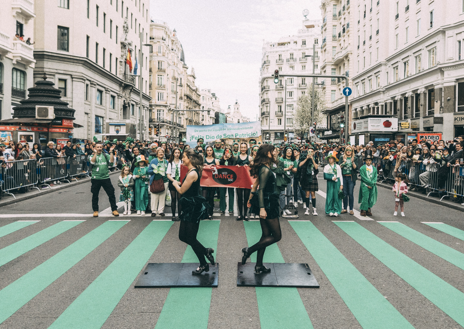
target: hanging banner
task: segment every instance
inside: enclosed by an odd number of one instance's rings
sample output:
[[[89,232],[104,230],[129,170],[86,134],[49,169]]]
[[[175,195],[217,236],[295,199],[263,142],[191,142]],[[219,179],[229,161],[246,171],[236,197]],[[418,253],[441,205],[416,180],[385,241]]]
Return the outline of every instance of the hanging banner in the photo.
[[[205,187],[219,187],[240,188],[251,189],[254,181],[251,177],[249,172],[250,168],[243,166],[217,166],[211,167],[207,166],[209,167],[204,167],[200,183],[200,186]],[[187,166],[181,166],[181,172],[180,181],[182,182],[184,178],[188,171]]]
[[[257,122],[241,123],[231,123],[217,124],[205,126],[187,126],[186,133],[187,139],[187,143],[195,145],[199,138],[203,138],[205,143],[212,142],[218,139],[239,139],[258,138],[261,134],[261,124],[258,120]]]

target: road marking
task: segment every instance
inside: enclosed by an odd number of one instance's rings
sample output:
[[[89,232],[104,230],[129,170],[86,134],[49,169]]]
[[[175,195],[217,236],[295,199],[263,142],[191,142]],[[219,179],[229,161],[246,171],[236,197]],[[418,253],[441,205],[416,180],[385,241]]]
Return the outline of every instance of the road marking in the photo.
[[[14,222],[1,227],[0,228],[0,237],[2,237],[12,233],[23,228],[34,224],[38,222],[39,221],[16,221],[18,222]]]
[[[86,218],[93,217],[93,213],[85,214],[66,213],[38,214],[0,214],[0,218],[45,218],[49,217],[50,218],[66,218],[70,217],[79,218]],[[147,213],[144,215],[138,215],[135,213],[130,214],[132,215],[127,215],[119,214],[123,217],[129,216],[132,217],[151,217],[151,213]],[[105,218],[108,217],[116,217],[109,213],[99,213],[99,217]],[[230,217],[227,215],[221,215],[220,213],[216,213],[212,216],[219,217],[223,216]],[[172,217],[172,213],[166,213],[164,217]],[[20,222],[25,222],[28,220],[23,220]],[[159,215],[156,216],[159,217]]]
[[[427,225],[447,234],[464,241],[464,231],[456,228],[447,224],[441,223],[428,223]]]
[[[38,294],[46,288],[106,240],[123,226],[127,223],[121,222],[111,222],[107,221],[101,225],[38,266],[21,277],[0,291],[0,323],[2,323]]]
[[[265,329],[292,328],[313,328],[311,321],[298,292],[297,288],[255,287],[257,299],[261,328]],[[259,222],[244,222],[248,245],[250,246],[260,240],[262,232]],[[264,256],[264,263],[286,263],[279,249],[277,243],[267,247]],[[250,262],[256,262],[257,251],[250,256]]]
[[[0,249],[0,266],[2,266],[33,249],[54,238],[59,235],[80,224],[80,222],[75,222],[61,221],[34,234],[25,238],[2,249]]]
[[[379,223],[399,223],[399,221],[376,221]]]
[[[170,290],[156,324],[155,329],[170,329],[174,328],[179,329],[202,328],[206,329],[208,325],[212,292],[212,288],[176,288]],[[197,239],[207,248],[212,247],[215,251],[215,255],[217,255],[217,245],[220,225],[220,221],[206,221],[201,221]],[[183,256],[182,263],[198,263],[198,259],[189,245]],[[215,268],[210,266],[210,272]]]
[[[71,328],[75,327],[84,328],[101,328],[105,322],[145,265],[171,227],[173,223],[161,222],[151,222],[129,245],[74,301],[49,328]]]
[[[40,220],[20,220],[16,222],[30,222],[35,223],[40,222]]]
[[[340,228],[386,266],[444,312],[462,326],[464,326],[464,313],[461,306],[464,305],[464,293],[463,293],[417,263],[357,223],[336,223]]]
[[[388,302],[385,298],[358,270],[311,222],[295,222],[290,223],[290,224],[309,252],[313,257],[330,282],[363,328],[412,328],[411,324]]]
[[[420,222],[427,225],[430,224],[445,224],[442,222]]]
[[[373,221],[375,220],[367,216],[361,216],[360,212],[357,210],[353,209],[354,214],[353,216],[360,220],[365,221]],[[315,192],[318,194],[325,199],[326,199],[326,193],[322,191],[318,190],[320,191]]]
[[[347,220],[332,220],[333,223],[342,222],[353,222],[355,221]]]

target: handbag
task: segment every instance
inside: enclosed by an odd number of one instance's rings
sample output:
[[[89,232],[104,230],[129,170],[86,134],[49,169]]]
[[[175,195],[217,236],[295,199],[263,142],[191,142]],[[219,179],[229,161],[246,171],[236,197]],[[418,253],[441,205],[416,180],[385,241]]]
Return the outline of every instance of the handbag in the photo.
[[[410,199],[405,193],[404,195],[403,193],[402,198],[404,202],[409,202],[410,200]]]
[[[154,194],[156,194],[161,193],[165,191],[165,187],[164,182],[162,178],[155,180],[150,184],[150,192]]]

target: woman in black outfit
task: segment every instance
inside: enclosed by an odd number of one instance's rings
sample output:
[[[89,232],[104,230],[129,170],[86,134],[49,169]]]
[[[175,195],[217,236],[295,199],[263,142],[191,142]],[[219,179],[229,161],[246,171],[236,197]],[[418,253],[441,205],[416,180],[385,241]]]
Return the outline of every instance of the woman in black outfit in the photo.
[[[248,211],[247,206],[247,202],[249,198],[250,194],[250,189],[242,188],[236,188],[237,196],[237,200],[239,212],[239,216],[235,219],[238,221],[243,220],[248,220],[247,211]],[[252,158],[247,154],[248,148],[247,144],[243,142],[240,145],[240,152],[236,160],[235,164],[238,166],[250,166]]]
[[[209,204],[210,206],[208,214],[209,215],[209,219],[212,219],[213,215],[214,203],[214,194],[215,196],[216,187],[202,187],[202,191],[203,195]],[[219,165],[219,160],[216,159],[215,156],[214,150],[212,146],[207,146],[205,151],[206,153],[204,161],[204,166],[214,166]]]
[[[196,270],[191,272],[194,275],[200,275],[201,273],[209,271],[209,265],[206,261],[205,257],[209,260],[212,265],[216,265],[213,257],[214,249],[210,248],[206,248],[197,240],[197,236],[200,220],[208,218],[208,210],[209,206],[205,198],[199,194],[200,183],[203,164],[203,155],[194,152],[192,149],[188,149],[183,152],[182,163],[188,168],[188,172],[183,181],[181,187],[178,181],[173,181],[173,185],[181,195],[179,202],[181,208],[179,217],[181,222],[179,232],[179,239],[191,246],[199,260],[200,265]]]
[[[253,195],[259,185],[259,191],[249,201],[252,209],[252,213],[259,213],[260,217],[260,222],[262,230],[262,237],[255,245],[241,249],[243,250],[242,264],[245,264],[248,257],[256,251],[258,252],[257,256],[257,260],[255,268],[255,274],[268,273],[271,271],[263,265],[263,258],[266,247],[275,243],[281,240],[281,231],[279,219],[279,193],[276,192],[276,181],[274,173],[270,169],[277,161],[278,150],[273,145],[265,144],[260,147],[254,160],[254,163],[251,168],[251,176],[258,176],[251,191]]]

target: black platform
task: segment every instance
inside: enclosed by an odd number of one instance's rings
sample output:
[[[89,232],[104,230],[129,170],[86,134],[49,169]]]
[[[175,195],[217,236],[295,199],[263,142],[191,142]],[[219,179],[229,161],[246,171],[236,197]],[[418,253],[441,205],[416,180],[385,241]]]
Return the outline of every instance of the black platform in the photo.
[[[254,272],[255,263],[248,263],[244,265],[238,262],[237,275],[237,286],[260,287],[287,287],[310,288],[319,288],[319,284],[309,268],[308,264],[290,263],[264,263],[265,266],[271,269],[271,273],[255,275]]]
[[[149,263],[135,285],[135,288],[149,288],[194,287],[218,287],[219,264],[217,262],[215,266],[210,265],[209,272],[204,272],[200,275],[192,275],[192,271],[196,269],[199,265],[198,263]]]

